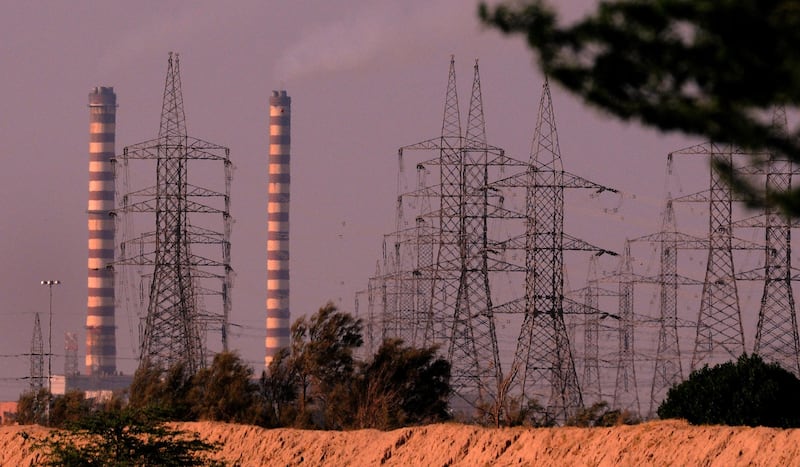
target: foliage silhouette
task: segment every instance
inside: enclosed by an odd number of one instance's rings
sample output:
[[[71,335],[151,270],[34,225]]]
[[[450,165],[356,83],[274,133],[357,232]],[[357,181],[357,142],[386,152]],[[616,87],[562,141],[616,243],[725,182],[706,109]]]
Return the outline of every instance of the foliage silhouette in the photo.
[[[800,103],[800,25],[800,4],[793,0],[615,0],[600,2],[595,12],[570,26],[560,26],[556,11],[544,0],[505,1],[491,7],[482,2],[477,12],[484,23],[505,33],[524,35],[530,47],[538,52],[539,64],[544,73],[586,101],[624,120],[637,120],[646,125],[669,131],[675,130],[720,143],[730,143],[752,153],[757,162],[765,162],[770,154],[783,154],[800,163],[800,128],[796,127],[787,133],[772,124],[769,117],[775,107],[797,108]],[[768,192],[751,184],[745,175],[723,164],[716,164],[720,173],[754,205],[775,204],[794,216],[800,215],[800,187],[785,192]]]
[[[219,445],[203,442],[197,434],[170,429],[165,425],[163,414],[149,409],[127,408],[102,412],[91,412],[84,417],[70,425],[68,429],[55,431],[42,440],[37,440],[36,447],[43,450],[46,458],[46,465],[57,466],[83,466],[92,465],[115,466],[172,466],[221,465],[209,459],[206,454],[218,449]]]
[[[566,421],[566,426],[589,427],[608,427],[622,425],[632,425],[640,423],[641,420],[636,414],[626,410],[616,409],[610,409],[607,401],[599,401],[588,407],[579,410],[576,414]]]
[[[449,362],[436,356],[437,347],[419,348],[405,346],[400,339],[389,339],[384,342],[370,361],[362,365],[359,376],[356,380],[356,390],[352,393],[358,397],[355,427],[389,429],[415,424],[439,422],[448,419],[448,401],[451,391],[449,381],[451,368]]]
[[[710,368],[706,365],[702,369],[694,371],[686,381],[676,385],[668,391],[667,397],[658,408],[658,415],[662,418],[684,418],[691,424],[714,424],[783,427],[800,427],[800,401],[797,397],[800,392],[800,381],[794,375],[775,364],[767,364],[757,355],[743,355],[735,362],[727,362]]]
[[[404,425],[440,421],[448,418],[447,402],[450,392],[450,366],[448,362],[436,356],[437,348],[417,348],[406,346],[399,340],[386,340],[372,358],[365,362],[357,361],[353,353],[363,342],[361,321],[346,313],[338,311],[333,304],[329,303],[308,319],[300,318],[292,325],[292,346],[275,355],[268,370],[259,380],[259,394],[265,409],[264,424],[268,426],[288,426],[323,429],[377,428],[388,429]]]
[[[303,317],[295,321],[291,328],[292,341],[287,363],[290,367],[297,394],[297,414],[294,426],[328,429],[333,428],[342,428],[349,423],[347,419],[353,413],[348,389],[341,387],[351,383],[354,374],[355,362],[353,355],[354,350],[363,344],[361,320],[355,318],[347,313],[339,312],[333,303],[328,303],[308,319]]]
[[[242,361],[239,355],[233,352],[222,352],[215,355],[212,363],[209,367],[201,369],[192,379],[191,387],[187,396],[187,401],[194,416],[203,420],[222,421],[242,423],[255,423],[259,422],[261,411],[257,405],[257,385],[252,380],[254,371]]]
[[[16,422],[23,425],[28,424],[40,424],[44,425],[46,422],[45,418],[46,414],[47,402],[50,396],[46,388],[44,388],[35,393],[32,391],[27,391],[21,394],[18,399],[17,406]]]
[[[191,388],[191,375],[186,375],[185,366],[180,363],[166,370],[145,361],[140,364],[135,373],[130,389],[129,404],[132,408],[145,409],[154,408],[164,413],[173,420],[187,420],[192,419],[192,411],[188,399],[188,395]]]

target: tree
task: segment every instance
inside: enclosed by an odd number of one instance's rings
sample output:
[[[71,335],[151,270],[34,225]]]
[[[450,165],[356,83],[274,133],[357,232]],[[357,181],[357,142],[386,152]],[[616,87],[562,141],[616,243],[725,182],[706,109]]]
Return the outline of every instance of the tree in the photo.
[[[363,344],[361,320],[338,310],[333,304],[329,303],[308,319],[304,317],[295,321],[291,328],[292,338],[291,347],[278,352],[259,382],[259,395],[265,410],[264,424],[271,426],[291,425],[304,428],[339,429],[372,427],[385,429],[411,424],[440,421],[449,418],[447,403],[450,393],[450,363],[436,356],[437,348],[417,348],[406,346],[399,340],[387,340],[368,362],[357,361],[352,352]]]
[[[570,26],[559,26],[556,12],[543,0],[512,1],[491,7],[484,3],[479,6],[479,15],[483,22],[507,34],[524,34],[530,47],[537,51],[540,65],[545,74],[588,102],[624,120],[634,120],[662,130],[676,130],[721,143],[729,143],[751,152],[757,161],[765,162],[770,154],[781,154],[800,163],[800,128],[785,132],[771,124],[769,117],[774,107],[797,108],[800,99],[800,3],[790,0],[623,0],[601,2],[594,13]],[[716,169],[754,205],[775,204],[794,216],[800,215],[800,187],[784,192],[767,192],[754,186],[732,167],[717,162]]]
[[[200,419],[206,420],[245,423],[257,423],[262,412],[256,406],[257,385],[252,381],[254,371],[242,361],[238,354],[231,352],[222,352],[215,355],[211,366],[202,369],[193,377],[187,400],[194,415]]]
[[[91,412],[65,430],[54,431],[43,440],[38,440],[36,446],[44,451],[47,465],[58,466],[84,466],[88,465],[127,466],[137,465],[148,466],[220,465],[208,459],[204,454],[218,449],[218,445],[203,442],[196,433],[190,433],[171,429],[166,426],[162,414],[151,409],[136,409],[130,408],[105,412]]]
[[[662,418],[684,418],[692,424],[718,424],[781,427],[800,427],[800,400],[796,397],[800,390],[800,381],[794,375],[775,364],[767,364],[757,355],[748,356],[744,354],[735,362],[728,362],[709,368],[707,365],[691,374],[688,379],[670,389],[665,400],[658,408],[658,415]]]
[[[309,318],[301,317],[291,327],[291,347],[279,351],[273,358],[268,369],[258,381],[258,394],[263,410],[263,424],[273,427],[290,425],[303,428],[334,429],[364,428],[368,427],[386,429],[412,424],[440,421],[449,418],[447,405],[451,390],[449,362],[436,356],[437,347],[417,348],[405,346],[401,340],[386,340],[375,355],[367,362],[355,360],[354,351],[363,344],[361,320],[338,310],[332,303],[328,303]]]
[[[20,424],[45,424],[46,407],[47,402],[50,398],[49,392],[46,388],[42,388],[37,392],[29,391],[22,393],[18,399],[16,421]]]
[[[91,401],[87,400],[84,392],[77,390],[69,390],[64,395],[56,396],[53,400],[50,415],[50,426],[58,427],[62,427],[67,424],[76,422],[82,418],[87,412],[93,409],[93,405]]]
[[[350,314],[338,311],[334,304],[329,302],[307,320],[303,317],[295,321],[291,329],[292,339],[291,350],[287,363],[290,367],[297,390],[297,417],[294,423],[299,427],[340,428],[347,424],[342,418],[353,413],[352,408],[347,405],[352,402],[348,388],[344,387],[352,381],[355,367],[353,351],[363,344],[361,320],[354,318]],[[311,419],[314,414],[318,417],[315,421]]]
[[[191,418],[191,410],[187,399],[191,384],[191,379],[186,373],[184,364],[179,363],[166,370],[145,361],[140,364],[135,373],[130,389],[129,405],[133,408],[141,409],[148,408],[156,408],[169,414],[169,417],[175,420],[186,420]]]
[[[398,339],[386,339],[370,362],[363,364],[354,392],[358,399],[355,421],[356,428],[368,428],[391,429],[412,424],[440,422],[449,418],[447,407],[451,391],[450,383],[450,363],[436,355],[437,347],[418,348],[406,346]]]
[[[295,383],[295,376],[290,359],[290,352],[288,348],[282,348],[273,358],[267,371],[263,372],[258,384],[258,393],[263,410],[262,424],[268,427],[275,427],[291,425],[297,418],[297,409],[298,389]]]

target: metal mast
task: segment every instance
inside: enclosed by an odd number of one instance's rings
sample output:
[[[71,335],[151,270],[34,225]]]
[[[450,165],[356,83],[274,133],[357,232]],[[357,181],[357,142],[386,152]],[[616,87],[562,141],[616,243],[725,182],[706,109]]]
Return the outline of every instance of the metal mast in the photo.
[[[414,346],[429,346],[435,343],[443,344],[440,338],[445,334],[433,318],[431,303],[435,254],[440,236],[436,222],[439,216],[430,209],[434,201],[441,202],[438,187],[428,187],[427,175],[429,171],[424,162],[416,165],[416,185],[413,191],[405,192],[402,180],[405,174],[403,148],[398,151],[398,191],[396,207],[396,231],[384,236],[382,257],[384,272],[371,278],[370,282],[381,282],[383,293],[381,334],[385,337],[399,338]],[[416,217],[409,217],[406,211],[414,211]],[[429,165],[437,166],[438,161]]]
[[[564,188],[588,188],[603,192],[607,188],[563,171],[549,84],[545,80],[532,146],[527,186],[527,222],[525,238],[526,268],[524,316],[515,354],[513,367],[521,372],[517,384],[521,386],[523,399],[547,398],[548,413],[557,420],[566,420],[583,405],[572,353],[564,320],[564,297],[563,250],[606,251],[564,234],[563,228]]]
[[[417,192],[398,197],[398,220],[402,212],[402,203],[405,198],[420,198],[424,210],[426,199],[435,199],[438,209],[432,212],[421,212],[413,225],[402,231],[399,221],[397,230],[384,245],[384,275],[381,279],[384,301],[384,334],[397,334],[402,338],[421,339],[426,345],[439,344],[452,364],[452,384],[455,392],[468,406],[481,407],[493,401],[502,378],[489,283],[488,220],[490,216],[489,168],[504,151],[487,145],[478,64],[476,60],[466,133],[462,132],[456,84],[455,61],[451,58],[441,131],[438,137],[400,148],[401,161],[404,151],[415,150],[436,151],[436,157],[419,164],[417,168],[438,167],[438,185],[434,187],[420,186]]]
[[[546,84],[530,160],[522,161],[506,156],[504,149],[487,144],[479,68],[476,60],[466,127],[462,130],[456,84],[455,61],[451,58],[440,136],[399,148],[399,162],[396,230],[383,238],[383,260],[369,281],[367,290],[372,333],[379,327],[381,337],[398,337],[427,345],[438,345],[451,361],[456,410],[476,409],[475,416],[500,423],[507,409],[536,400],[547,405],[552,419],[564,420],[582,405],[577,377],[564,321],[564,302],[568,302],[570,313],[585,314],[586,306],[563,297],[563,250],[609,252],[563,233],[563,193],[565,188],[588,188],[602,191],[610,189],[562,171],[549,90]],[[502,372],[495,317],[504,315],[502,325],[522,326],[508,374]],[[410,151],[424,151],[433,156],[416,163],[417,185],[412,191],[403,181],[404,156]]]
[[[220,330],[223,351],[227,349],[227,331],[230,302],[229,292],[232,272],[230,265],[230,165],[228,148],[187,136],[178,55],[169,53],[159,132],[156,139],[126,147],[121,158],[124,164],[133,159],[154,160],[156,165],[156,186],[129,193],[123,199],[122,212],[145,212],[154,214],[156,230],[142,235],[124,246],[139,247],[141,254],[133,256],[125,256],[132,248],[123,249],[121,263],[153,266],[148,303],[140,344],[140,361],[166,368],[181,362],[191,375],[205,365],[205,332],[209,326]],[[188,168],[191,160],[222,161],[224,168],[224,191],[218,192],[189,183]],[[204,298],[208,296],[218,296],[221,300],[219,311],[206,311]],[[200,213],[222,218],[222,232],[201,225],[210,221]]]
[[[64,372],[65,376],[75,375],[79,374],[78,365],[78,345],[77,334],[73,332],[65,332],[65,353]]]
[[[707,194],[691,195],[676,199],[676,201],[698,201],[709,202],[709,237],[707,265],[696,329],[696,336],[691,366],[691,372],[707,364],[715,364],[738,358],[745,350],[745,342],[737,287],[735,279],[733,256],[732,213],[732,194],[729,186],[715,170],[710,170],[710,187]],[[733,154],[743,154],[738,149],[731,147],[723,148],[712,142],[694,146],[674,152],[669,155],[670,160],[675,155],[702,155],[710,157],[712,161],[718,161],[731,165]]]
[[[599,402],[602,397],[599,363],[599,346],[600,316],[596,311],[599,305],[599,287],[597,275],[597,256],[592,256],[589,261],[587,277],[587,285],[584,291],[584,303],[585,307],[584,316],[584,345],[583,376],[581,380],[583,399],[589,403]]]
[[[678,246],[676,224],[672,200],[668,198],[663,220],[661,233],[660,270],[660,307],[661,313],[654,376],[652,385],[649,412],[651,416],[669,388],[682,381],[683,377],[679,340],[677,329],[677,291],[678,287],[677,270],[677,254]]]
[[[31,342],[30,363],[30,389],[36,398],[44,387],[44,348],[39,313],[35,313],[35,317],[33,333]]]
[[[488,149],[485,132],[478,63],[475,63],[466,138],[462,139],[456,89],[454,60],[451,61],[441,140],[440,160],[442,193],[440,211],[441,239],[439,243],[438,268],[455,280],[445,282],[452,291],[448,298],[455,300],[450,311],[441,309],[442,314],[451,316],[446,322],[449,328],[447,355],[454,369],[452,382],[455,389],[464,399],[477,401],[476,406],[491,398],[500,382],[501,372],[488,283],[486,238],[487,224],[486,187],[488,183],[486,162]]]
[[[747,279],[762,279],[764,282],[755,338],[753,353],[760,355],[768,362],[775,362],[796,375],[800,375],[800,351],[795,304],[792,287],[791,242],[791,220],[774,207],[768,205],[759,220],[746,222],[747,227],[765,227],[765,259],[763,270],[750,272],[741,274]],[[766,165],[766,193],[787,192],[791,187],[791,179],[795,169],[789,159],[777,153],[772,153]],[[773,127],[785,132],[787,127],[785,108],[775,108],[773,115]]]
[[[488,163],[489,149],[487,144],[478,63],[476,59],[465,139],[461,149],[461,172],[458,237],[460,273],[454,318],[448,355],[450,362],[464,362],[463,367],[472,367],[472,373],[476,376],[475,387],[479,402],[495,397],[502,378],[489,282],[488,263]]]
[[[463,192],[461,140],[462,132],[456,82],[455,61],[451,56],[439,148],[439,184],[440,192],[438,217],[439,223],[439,237],[433,274],[433,284],[431,306],[435,322],[441,327],[435,340],[445,344],[449,355],[451,346],[450,331],[454,329],[455,319],[460,313],[456,299],[461,288],[461,280],[460,276],[462,249],[458,242],[465,240],[461,230],[461,201]],[[475,397],[479,384],[474,369],[477,365],[477,359],[472,364],[461,361],[453,362],[453,387],[462,397],[468,392],[473,392],[468,397]],[[478,357],[473,351],[473,357]]]
[[[42,392],[45,387],[44,383],[45,379],[44,372],[44,348],[39,313],[35,313],[35,317],[33,334],[31,342],[30,363],[30,389],[33,399],[33,410],[34,420],[41,422],[43,418],[49,414],[49,401],[51,396],[49,393],[43,396]]]
[[[617,369],[615,387],[613,396],[612,407],[631,410],[638,414],[640,410],[634,360],[634,318],[633,314],[634,292],[634,283],[635,279],[631,262],[630,241],[626,239],[623,253],[621,259],[618,273],[619,281],[618,285],[619,293],[619,319]]]
[[[658,406],[664,398],[668,389],[683,380],[683,374],[678,332],[679,320],[677,315],[678,285],[701,285],[701,282],[678,275],[678,250],[683,249],[708,249],[709,241],[678,232],[672,198],[668,195],[662,215],[662,224],[659,232],[634,239],[633,242],[650,242],[658,245],[660,259],[658,276],[654,278],[639,278],[640,282],[654,283],[659,285],[659,301],[658,333],[654,371],[650,394],[648,417],[654,417]]]
[[[648,415],[653,416],[658,405],[663,399],[668,389],[683,380],[683,374],[677,326],[677,292],[678,288],[677,269],[677,258],[678,244],[675,218],[672,200],[668,198],[662,222],[662,227],[658,240],[660,240],[660,315],[655,367],[650,396]]]

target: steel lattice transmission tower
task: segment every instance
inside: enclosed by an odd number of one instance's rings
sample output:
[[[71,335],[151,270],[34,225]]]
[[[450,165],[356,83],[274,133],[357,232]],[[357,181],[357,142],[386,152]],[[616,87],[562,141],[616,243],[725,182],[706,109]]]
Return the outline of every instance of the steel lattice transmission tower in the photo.
[[[795,302],[792,287],[792,276],[794,271],[791,264],[791,220],[774,207],[767,206],[762,215],[739,222],[737,226],[765,228],[764,264],[763,268],[742,273],[739,277],[752,280],[763,280],[763,290],[757,323],[753,353],[760,355],[768,362],[775,362],[796,375],[800,375],[800,341],[798,333]],[[766,177],[766,193],[789,191],[792,186],[792,176],[796,171],[790,159],[776,153],[771,153],[765,167]],[[781,107],[773,111],[773,127],[785,132],[787,125],[785,109]]]
[[[563,233],[563,192],[565,188],[588,188],[603,192],[606,188],[562,171],[548,87],[545,91],[537,136],[549,141],[535,142],[530,161],[522,161],[506,156],[504,150],[487,143],[479,69],[476,60],[466,126],[462,128],[456,84],[455,63],[451,58],[440,136],[400,148],[395,231],[383,237],[383,259],[368,282],[369,322],[368,340],[374,344],[376,338],[398,337],[427,346],[438,345],[452,365],[452,383],[459,411],[471,406],[479,418],[491,416],[498,422],[519,396],[547,403],[553,418],[561,420],[580,407],[581,399],[571,350],[564,323],[563,270],[562,249],[607,252]],[[502,361],[511,361],[511,370],[506,374],[502,371],[495,316],[507,314],[506,322],[523,322],[515,353]],[[413,151],[433,155],[416,163],[417,182],[413,190],[402,183],[404,159]],[[534,269],[558,285],[534,284]],[[585,313],[585,305],[568,300],[572,313]],[[555,154],[548,165],[547,150]],[[535,157],[543,146],[541,161]]]
[[[222,349],[227,350],[227,334],[232,270],[230,266],[230,216],[229,212],[231,168],[228,148],[187,136],[180,75],[179,56],[170,52],[166,77],[158,138],[126,147],[123,155],[116,158],[125,164],[136,159],[154,161],[156,166],[156,182],[154,186],[125,194],[120,211],[124,213],[151,213],[155,219],[155,230],[125,243],[120,263],[151,266],[148,302],[140,337],[140,360],[164,368],[182,362],[190,375],[205,365],[205,334],[209,328],[219,329]],[[202,161],[222,162],[224,173],[224,190],[216,191],[189,183],[189,165],[196,167]],[[211,296],[220,298],[219,311],[206,309],[206,299]]]
[[[418,256],[412,274],[416,276],[414,289],[430,295],[420,302],[429,308],[418,313],[413,326],[422,332],[424,342],[442,344],[453,367],[451,380],[455,393],[470,405],[479,406],[494,399],[502,377],[489,282],[489,264],[487,243],[489,167],[495,157],[503,154],[503,150],[487,145],[478,65],[476,61],[466,132],[462,131],[456,83],[455,61],[451,58],[441,132],[438,137],[401,148],[399,152],[415,150],[437,151],[438,157],[423,164],[439,169],[439,183],[436,191],[437,211],[423,214],[418,220],[417,231],[412,234]],[[406,329],[410,302],[398,308],[390,308],[387,316],[394,317],[395,325],[402,324]],[[437,239],[431,241],[431,227],[427,226],[424,219],[435,219]],[[434,194],[430,188],[418,196],[428,197]]]
[[[706,364],[715,364],[737,358],[745,352],[745,342],[733,259],[734,239],[732,232],[732,196],[730,188],[716,170],[711,170],[709,191],[702,193],[674,199],[683,202],[708,202],[709,214],[708,258],[696,328],[696,336],[691,364],[692,371]],[[738,149],[730,146],[721,146],[712,142],[697,145],[674,152],[669,155],[670,160],[676,155],[701,155],[709,157],[711,161],[729,165],[733,164],[733,155],[745,154]]]
[[[648,415],[653,416],[657,407],[661,403],[668,389],[683,380],[683,374],[678,333],[677,302],[678,280],[677,269],[679,237],[677,230],[672,200],[668,198],[663,218],[661,231],[656,238],[651,238],[660,244],[660,314],[655,367],[649,402]]]
[[[583,297],[583,306],[579,308],[574,301],[566,299],[565,314],[583,315],[583,351],[581,360],[582,376],[579,381],[584,404],[588,406],[604,399],[606,395],[603,391],[605,373],[601,371],[601,362],[605,362],[605,358],[601,359],[600,350],[601,332],[606,333],[611,329],[608,325],[600,322],[609,318],[620,322],[620,316],[615,313],[604,312],[600,307],[600,297],[615,297],[623,300],[618,291],[607,289],[600,286],[600,279],[597,273],[597,256],[592,256],[588,265],[586,287],[575,292]],[[604,277],[603,281],[620,279],[618,275]],[[568,332],[571,340],[576,340],[575,336],[567,323]]]
[[[42,423],[49,412],[49,401],[50,393],[43,396],[42,392],[45,387],[44,355],[44,348],[39,313],[35,313],[34,328],[31,342],[30,363],[30,388],[33,398],[33,405],[32,409],[35,421]]]
[[[532,146],[530,164],[528,171],[526,246],[525,312],[512,367],[519,370],[517,385],[522,388],[523,399],[547,400],[548,413],[557,420],[565,420],[582,406],[582,398],[564,318],[564,300],[563,251],[567,250],[606,251],[564,234],[563,230],[564,214],[564,189],[569,188],[586,188],[601,191],[610,189],[563,171],[549,84],[545,80]]]
[[[434,331],[435,325],[430,304],[434,258],[440,236],[434,221],[431,206],[433,200],[439,201],[439,192],[428,186],[427,177],[428,169],[422,164],[416,165],[416,186],[412,192],[402,192],[400,179],[405,175],[402,148],[398,153],[399,170],[398,175],[398,192],[395,217],[396,227],[394,232],[384,235],[382,260],[383,274],[379,264],[376,273],[370,280],[368,289],[371,315],[374,319],[375,301],[380,302],[381,313],[380,334],[383,338],[398,338],[413,346],[429,346],[435,342]],[[416,212],[413,223],[410,223],[406,211]]]
[[[636,382],[634,340],[634,319],[633,308],[636,277],[633,272],[630,248],[630,241],[626,239],[622,256],[620,260],[618,273],[619,305],[619,318],[617,368],[613,398],[611,407],[630,410],[640,414],[640,407],[637,384]]]
[[[30,390],[37,398],[39,393],[44,387],[44,348],[39,313],[35,313],[35,317],[33,333],[31,342],[30,361]]]
[[[600,291],[597,273],[597,256],[592,256],[589,262],[587,274],[587,286],[583,289],[584,309],[584,344],[582,376],[580,382],[582,389],[582,395],[587,404],[602,401],[602,390],[600,374],[599,355],[600,313],[598,313]]]
[[[796,375],[800,375],[800,344],[792,285],[791,244],[791,221],[776,209],[768,206],[765,213],[765,245],[764,285],[753,352],[762,356],[767,360],[776,362]],[[772,153],[768,162],[766,180],[766,189],[768,193],[789,191],[792,186],[791,181],[793,170],[792,161],[777,153]],[[773,118],[773,126],[786,131],[787,126],[785,109],[781,108],[775,111]]]
[[[679,285],[702,285],[701,282],[687,278],[678,275],[678,252],[682,249],[707,249],[709,244],[708,239],[700,239],[677,231],[677,227],[672,198],[668,195],[662,215],[662,224],[659,232],[634,239],[633,242],[648,242],[658,245],[660,259],[658,276],[654,278],[640,278],[639,282],[659,284],[659,303],[658,332],[653,378],[651,386],[648,414],[649,418],[655,416],[655,411],[669,388],[683,380],[683,375],[678,330],[680,320],[677,315]]]
[[[65,343],[64,348],[65,352],[64,371],[65,376],[75,375],[79,374],[78,365],[78,347],[77,334],[73,332],[65,332]]]

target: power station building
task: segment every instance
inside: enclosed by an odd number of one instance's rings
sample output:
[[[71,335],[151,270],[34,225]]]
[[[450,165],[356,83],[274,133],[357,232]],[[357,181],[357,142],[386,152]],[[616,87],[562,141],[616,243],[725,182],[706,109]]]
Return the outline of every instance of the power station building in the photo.
[[[281,348],[289,346],[290,319],[289,228],[290,184],[290,139],[291,99],[285,90],[273,91],[269,101],[269,134],[267,224],[267,278],[265,362],[267,368],[274,356]]]

